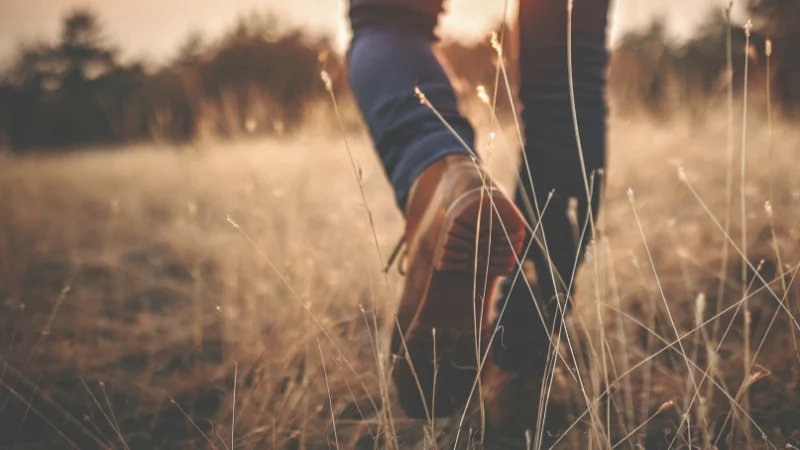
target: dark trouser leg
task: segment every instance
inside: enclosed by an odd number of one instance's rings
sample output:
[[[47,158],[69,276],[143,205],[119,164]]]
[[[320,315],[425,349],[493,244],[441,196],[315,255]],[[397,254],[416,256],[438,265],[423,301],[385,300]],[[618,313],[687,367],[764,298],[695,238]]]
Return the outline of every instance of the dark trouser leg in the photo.
[[[556,293],[565,293],[571,284],[574,269],[582,257],[586,243],[591,239],[591,230],[586,224],[589,202],[586,194],[588,182],[593,213],[598,210],[602,177],[598,172],[605,164],[606,130],[605,72],[607,63],[606,36],[608,0],[576,0],[573,11],[572,52],[574,94],[584,161],[582,165],[574,127],[569,91],[567,25],[567,0],[521,0],[519,15],[520,41],[520,98],[524,106],[522,114],[525,130],[527,164],[521,167],[522,188],[517,191],[517,202],[523,212],[533,211],[528,218],[534,226],[539,220],[537,209],[542,210],[551,191],[555,193],[541,216],[541,232],[537,237],[546,239],[546,248],[534,241],[528,256],[534,263],[537,275],[536,300],[546,320],[542,323],[524,280],[507,280],[506,289],[509,299],[502,322],[504,338],[502,344],[496,347],[496,360],[508,370],[523,370],[543,364],[541,351],[547,351],[546,339],[552,329],[558,330],[562,311],[568,310],[570,303]],[[577,200],[578,233],[574,233],[568,214],[569,199]],[[552,270],[544,249],[549,251]],[[527,208],[525,197],[533,208]]]

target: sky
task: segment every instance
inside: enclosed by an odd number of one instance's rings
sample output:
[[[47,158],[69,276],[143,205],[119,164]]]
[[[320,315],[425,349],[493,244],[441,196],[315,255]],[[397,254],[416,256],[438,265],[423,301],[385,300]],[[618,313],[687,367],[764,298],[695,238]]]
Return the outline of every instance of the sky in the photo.
[[[305,27],[315,33],[331,35],[340,49],[344,49],[349,36],[346,17],[347,0],[0,0],[0,62],[7,62],[13,58],[20,43],[28,43],[40,40],[54,40],[57,36],[61,18],[71,8],[88,7],[98,12],[109,37],[122,51],[123,58],[142,59],[156,63],[174,55],[178,47],[192,31],[199,31],[212,38],[221,34],[243,13],[272,11],[292,24]],[[611,20],[611,43],[625,31],[648,24],[654,16],[661,15],[667,17],[670,33],[679,39],[690,34],[706,16],[710,6],[727,4],[728,0],[615,0]],[[442,17],[440,34],[445,37],[472,41],[485,37],[486,31],[499,20],[503,12],[505,0],[446,0],[447,13]],[[516,10],[515,1],[511,0],[510,16]],[[574,0],[577,8],[580,2],[593,0]]]

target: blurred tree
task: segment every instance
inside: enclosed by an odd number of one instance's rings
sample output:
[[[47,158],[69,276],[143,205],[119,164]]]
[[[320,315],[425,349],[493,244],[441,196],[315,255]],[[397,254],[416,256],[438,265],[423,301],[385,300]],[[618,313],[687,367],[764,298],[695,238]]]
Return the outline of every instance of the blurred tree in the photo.
[[[333,80],[332,89],[344,106],[349,100],[343,55],[337,54],[331,41],[288,26],[271,13],[243,15],[220,39],[207,40],[198,32],[190,33],[171,59],[155,70],[149,70],[140,64],[120,63],[116,49],[109,42],[98,18],[89,10],[75,10],[65,15],[58,41],[22,47],[15,65],[8,73],[5,82],[0,81],[0,142],[7,141],[16,151],[51,150],[115,143],[139,139],[191,140],[203,136],[234,136],[245,133],[289,132],[301,125],[313,106],[329,107],[330,100],[319,72],[324,68]],[[485,70],[493,54],[488,44],[482,43],[472,50],[452,48],[456,60],[470,53],[474,65],[464,68],[464,72],[475,73],[475,68],[483,68],[478,80],[485,82],[494,70]],[[333,117],[324,110],[314,110],[322,117]]]
[[[185,66],[197,63],[207,49],[205,39],[202,33],[198,31],[191,31],[188,35],[179,48],[173,64],[179,66]]]
[[[281,129],[299,125],[309,101],[326,93],[319,75],[324,57],[333,53],[332,43],[325,39],[314,39],[297,29],[286,31],[277,39],[273,37],[275,28],[272,17],[268,15],[238,22],[233,32],[227,35],[202,65],[200,70],[204,92],[225,118],[220,131],[224,134],[233,134],[247,128],[246,124],[254,120],[263,127]],[[325,64],[332,73],[343,72],[334,66],[340,63],[337,58],[328,58]]]
[[[669,78],[674,72],[673,62],[674,56],[667,40],[665,21],[663,17],[657,17],[643,30],[630,32],[623,36],[618,47],[612,56],[610,71],[610,89],[614,95],[622,99],[622,103],[625,107],[643,105],[653,113],[661,113],[667,100]]]
[[[10,145],[10,129],[12,112],[11,103],[14,93],[14,89],[4,81],[0,83],[0,153],[2,153],[3,149]]]
[[[721,8],[714,8],[710,12],[697,34],[678,49],[678,67],[689,96],[706,96],[722,94],[730,82],[738,92],[743,86],[744,78],[744,64],[746,57],[753,59],[750,64],[751,73],[759,70],[760,61],[758,54],[746,49],[747,41],[746,32],[741,24],[731,23],[727,11]],[[751,48],[763,48],[764,38],[760,35],[754,32],[749,39]],[[732,73],[728,74],[727,63],[727,41],[730,36]]]
[[[57,75],[51,66],[51,58],[53,54],[53,47],[39,42],[38,44],[23,46],[20,50],[15,63],[8,76],[11,83],[24,89],[29,90],[39,90],[48,86],[55,87],[58,83],[58,79]]]
[[[131,78],[122,74],[127,70],[118,65],[116,58],[117,51],[108,44],[98,19],[91,11],[79,9],[67,14],[63,21],[59,40],[55,45],[37,44],[23,48],[9,77],[16,90],[10,102],[17,113],[11,118],[10,131],[12,146],[19,148],[38,147],[62,147],[91,142],[102,142],[112,139],[117,118],[109,115],[109,111],[117,111],[121,108],[114,102],[121,102],[129,93],[121,86],[115,86],[106,79],[103,83],[97,82],[107,75],[114,75],[111,79],[122,80]]]
[[[116,51],[107,44],[97,19],[91,12],[84,10],[77,10],[67,15],[62,26],[61,39],[57,45],[39,44],[23,47],[14,66],[10,77],[16,85],[35,90],[43,89],[48,91],[83,86],[89,81],[110,72],[116,68]]]
[[[23,48],[14,67],[11,77],[15,84],[31,89],[41,89],[52,91],[62,88],[76,88],[84,85],[89,81],[113,70],[117,67],[115,50],[107,44],[96,16],[88,10],[75,10],[66,16],[62,25],[61,37],[57,45],[37,44]]]
[[[756,25],[764,31],[767,35],[774,37],[795,36],[800,35],[800,29],[797,28],[800,23],[800,1],[794,0],[750,0],[749,5],[749,11],[756,19]]]
[[[64,65],[62,81],[67,87],[74,84],[85,84],[87,80],[95,79],[102,75],[111,71],[117,66],[116,59],[116,51],[107,44],[97,17],[90,10],[75,10],[66,17],[64,21],[60,44],[56,50],[56,56]]]
[[[692,37],[684,42],[670,41],[666,34],[664,21],[660,19],[653,22],[646,30],[626,34],[612,56],[610,84],[615,98],[621,100],[624,107],[642,104],[652,112],[661,113],[671,113],[673,109],[681,109],[699,119],[705,116],[709,100],[724,99],[727,87],[732,86],[735,92],[742,91],[745,59],[749,58],[750,84],[754,88],[763,72],[763,58],[764,36],[754,31],[750,38],[750,47],[746,49],[746,35],[742,24],[731,23],[727,11],[721,8],[713,8]],[[731,42],[732,72],[728,72],[728,38]]]
[[[800,108],[800,0],[749,0],[749,12],[753,16],[756,29],[772,40],[772,59],[775,63],[772,71],[776,94],[785,108]]]

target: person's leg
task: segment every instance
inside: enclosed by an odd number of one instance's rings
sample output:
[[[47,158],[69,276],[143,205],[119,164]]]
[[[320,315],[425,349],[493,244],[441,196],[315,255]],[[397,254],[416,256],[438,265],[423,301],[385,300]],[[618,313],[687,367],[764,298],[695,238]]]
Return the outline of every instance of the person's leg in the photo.
[[[468,120],[460,114],[454,89],[432,48],[436,40],[434,31],[439,15],[442,11],[442,0],[351,0],[349,13],[354,35],[348,53],[348,72],[350,84],[388,177],[394,188],[398,205],[404,213],[411,186],[424,169],[449,154],[470,154],[454,135],[429,108],[422,104],[415,94],[415,88],[419,88],[469,147],[473,149],[474,131]]]
[[[535,266],[537,278],[535,295],[546,322],[543,326],[526,284],[521,280],[506,282],[505,290],[509,300],[502,322],[505,344],[496,346],[495,360],[506,370],[523,371],[544,365],[550,331],[560,326],[561,310],[570,308],[563,294],[574,291],[573,274],[582,257],[592,231],[586,222],[589,203],[586,193],[588,185],[593,213],[597,213],[605,161],[607,105],[605,95],[607,58],[606,35],[609,0],[578,0],[574,2],[572,22],[572,54],[574,94],[584,165],[582,165],[574,125],[570,98],[568,64],[568,0],[521,0],[519,11],[520,45],[520,99],[523,104],[527,164],[521,166],[521,188],[517,191],[516,202],[524,212],[533,210],[527,219],[535,225],[540,217],[536,210],[543,210],[549,194],[555,192],[541,217],[540,241],[544,237],[552,266],[552,273],[542,242],[533,244],[528,256]],[[568,217],[570,199],[577,200],[577,236]],[[523,207],[529,200],[531,208]]]
[[[476,331],[475,311],[485,312],[484,298],[491,298],[497,278],[513,271],[526,234],[524,219],[511,200],[496,188],[485,189],[491,182],[472,155],[473,128],[459,112],[455,93],[431,46],[435,39],[433,31],[441,6],[441,0],[352,0],[350,14],[354,35],[348,55],[350,83],[384,167],[395,190],[397,203],[405,215],[408,267],[390,350],[397,360],[392,372],[401,404],[408,415],[421,418],[449,414],[467,399],[477,377]],[[448,128],[415,94],[415,88],[419,89],[452,129]],[[486,280],[486,290],[474,291],[476,272],[480,280]]]

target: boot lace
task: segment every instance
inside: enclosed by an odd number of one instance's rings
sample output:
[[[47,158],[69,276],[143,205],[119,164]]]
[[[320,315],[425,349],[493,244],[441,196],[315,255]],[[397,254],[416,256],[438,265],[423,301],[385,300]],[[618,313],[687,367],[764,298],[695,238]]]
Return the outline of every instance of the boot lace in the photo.
[[[407,260],[407,250],[405,233],[398,241],[388,259],[383,271],[385,274],[388,273],[392,266],[397,262],[398,273],[404,276],[407,274],[407,268],[406,264]]]

